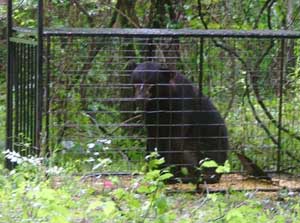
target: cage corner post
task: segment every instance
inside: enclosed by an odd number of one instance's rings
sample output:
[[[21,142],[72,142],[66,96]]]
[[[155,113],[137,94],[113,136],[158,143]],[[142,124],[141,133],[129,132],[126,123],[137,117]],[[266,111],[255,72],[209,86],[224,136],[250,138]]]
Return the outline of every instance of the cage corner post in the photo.
[[[281,51],[280,52],[280,73],[279,88],[279,92],[278,111],[278,127],[277,139],[278,143],[277,148],[277,159],[276,170],[279,174],[282,170],[281,166],[282,158],[282,126],[283,106],[283,89],[285,74],[286,71],[285,62],[286,42],[284,38],[282,38],[280,44]]]
[[[13,117],[12,113],[13,107],[13,85],[12,80],[13,82],[12,74],[13,76],[12,67],[12,53],[13,53],[12,49],[12,45],[10,41],[10,39],[12,36],[12,0],[8,0],[7,3],[7,61],[6,92],[6,147],[5,149],[9,151],[13,151]],[[9,169],[13,169],[13,164],[10,160],[6,158],[5,161],[5,167]]]
[[[37,66],[36,87],[36,117],[35,124],[36,122],[35,128],[36,126],[35,133],[35,139],[33,143],[33,147],[36,148],[36,155],[41,155],[41,146],[42,120],[43,97],[43,34],[44,30],[43,23],[43,0],[39,0],[38,3],[38,13],[37,18],[38,22],[37,33],[37,40],[38,44],[37,45]]]

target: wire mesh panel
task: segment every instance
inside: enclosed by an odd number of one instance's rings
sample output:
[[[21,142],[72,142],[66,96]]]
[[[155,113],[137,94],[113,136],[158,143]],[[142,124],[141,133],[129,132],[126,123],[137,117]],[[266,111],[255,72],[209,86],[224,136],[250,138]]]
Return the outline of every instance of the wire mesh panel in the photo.
[[[135,171],[144,161],[146,150],[158,149],[169,164],[183,166],[197,163],[203,158],[208,157],[216,159],[222,164],[227,157],[228,147],[233,170],[241,170],[240,165],[232,151],[241,151],[250,157],[262,167],[268,171],[297,169],[299,155],[293,149],[299,146],[298,111],[298,98],[293,90],[297,88],[297,81],[289,83],[286,75],[296,75],[297,51],[299,44],[298,40],[239,38],[154,37],[70,36],[59,35],[51,37],[51,46],[49,74],[49,147],[53,149],[57,146],[67,153],[71,152],[75,155],[88,157],[95,153],[97,158],[110,156],[114,162],[109,171]],[[151,74],[154,78],[150,81]],[[229,139],[229,147],[226,145]]]
[[[35,82],[37,73],[36,72],[36,43],[32,41],[23,39],[10,38],[12,51],[11,53],[12,57],[11,72],[12,84],[11,89],[7,90],[12,92],[12,107],[7,109],[12,115],[12,122],[8,124],[7,128],[11,128],[12,135],[10,139],[12,143],[12,151],[18,152],[22,155],[34,155],[37,151],[32,146],[35,140],[35,128],[36,106],[36,84]]]

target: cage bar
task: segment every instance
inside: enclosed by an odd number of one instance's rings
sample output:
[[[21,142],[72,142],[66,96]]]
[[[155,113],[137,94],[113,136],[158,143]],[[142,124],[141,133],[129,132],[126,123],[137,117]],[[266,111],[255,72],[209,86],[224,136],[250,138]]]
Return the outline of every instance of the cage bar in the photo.
[[[13,130],[12,123],[13,119],[12,114],[13,107],[12,100],[13,102],[12,85],[12,53],[13,49],[12,44],[9,40],[12,36],[12,1],[8,1],[7,4],[7,45],[8,49],[7,54],[7,67],[6,82],[6,107],[7,111],[6,116],[6,150],[11,151],[12,151],[13,137]],[[9,161],[11,160],[6,159],[5,162],[5,166],[10,169],[13,169],[13,164]]]

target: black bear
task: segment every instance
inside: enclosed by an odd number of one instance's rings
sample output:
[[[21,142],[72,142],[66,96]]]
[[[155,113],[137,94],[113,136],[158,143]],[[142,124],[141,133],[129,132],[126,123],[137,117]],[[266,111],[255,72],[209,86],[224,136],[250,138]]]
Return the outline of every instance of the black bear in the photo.
[[[210,99],[200,94],[198,89],[184,76],[180,73],[163,68],[159,63],[151,62],[145,62],[136,66],[131,75],[131,80],[134,87],[135,99],[141,101],[143,105],[145,124],[147,132],[147,152],[153,151],[156,148],[159,154],[165,158],[166,165],[175,167],[173,170],[175,177],[179,177],[185,181],[194,181],[198,176],[198,172],[194,169],[199,165],[199,161],[208,158],[214,160],[219,164],[223,164],[227,158],[228,143],[227,130],[224,121]],[[208,176],[204,177],[207,182],[213,183],[219,180],[220,175],[214,173],[210,170]],[[183,177],[182,172],[182,167],[185,167],[188,172],[188,176]]]

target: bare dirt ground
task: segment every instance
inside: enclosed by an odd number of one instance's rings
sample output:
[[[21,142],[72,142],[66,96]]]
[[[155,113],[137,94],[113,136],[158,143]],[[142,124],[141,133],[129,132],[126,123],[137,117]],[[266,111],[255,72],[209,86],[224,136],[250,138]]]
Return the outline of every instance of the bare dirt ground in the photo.
[[[184,184],[180,183],[167,185],[167,191],[172,192],[204,192],[211,193],[215,192],[238,191],[248,191],[271,192],[275,192],[279,191],[283,189],[290,191],[300,192],[300,177],[292,177],[285,175],[274,175],[271,180],[265,180],[247,177],[240,174],[224,174],[221,178],[220,183],[210,184],[199,184],[199,188],[200,189],[196,190],[196,185],[190,184]],[[96,187],[98,190],[113,189],[120,187],[128,187],[132,186],[134,177],[135,178],[139,176],[131,176],[129,175],[119,176],[99,175],[96,177],[83,177],[81,182],[88,183],[93,187]],[[112,178],[117,178],[117,180],[112,180]]]

